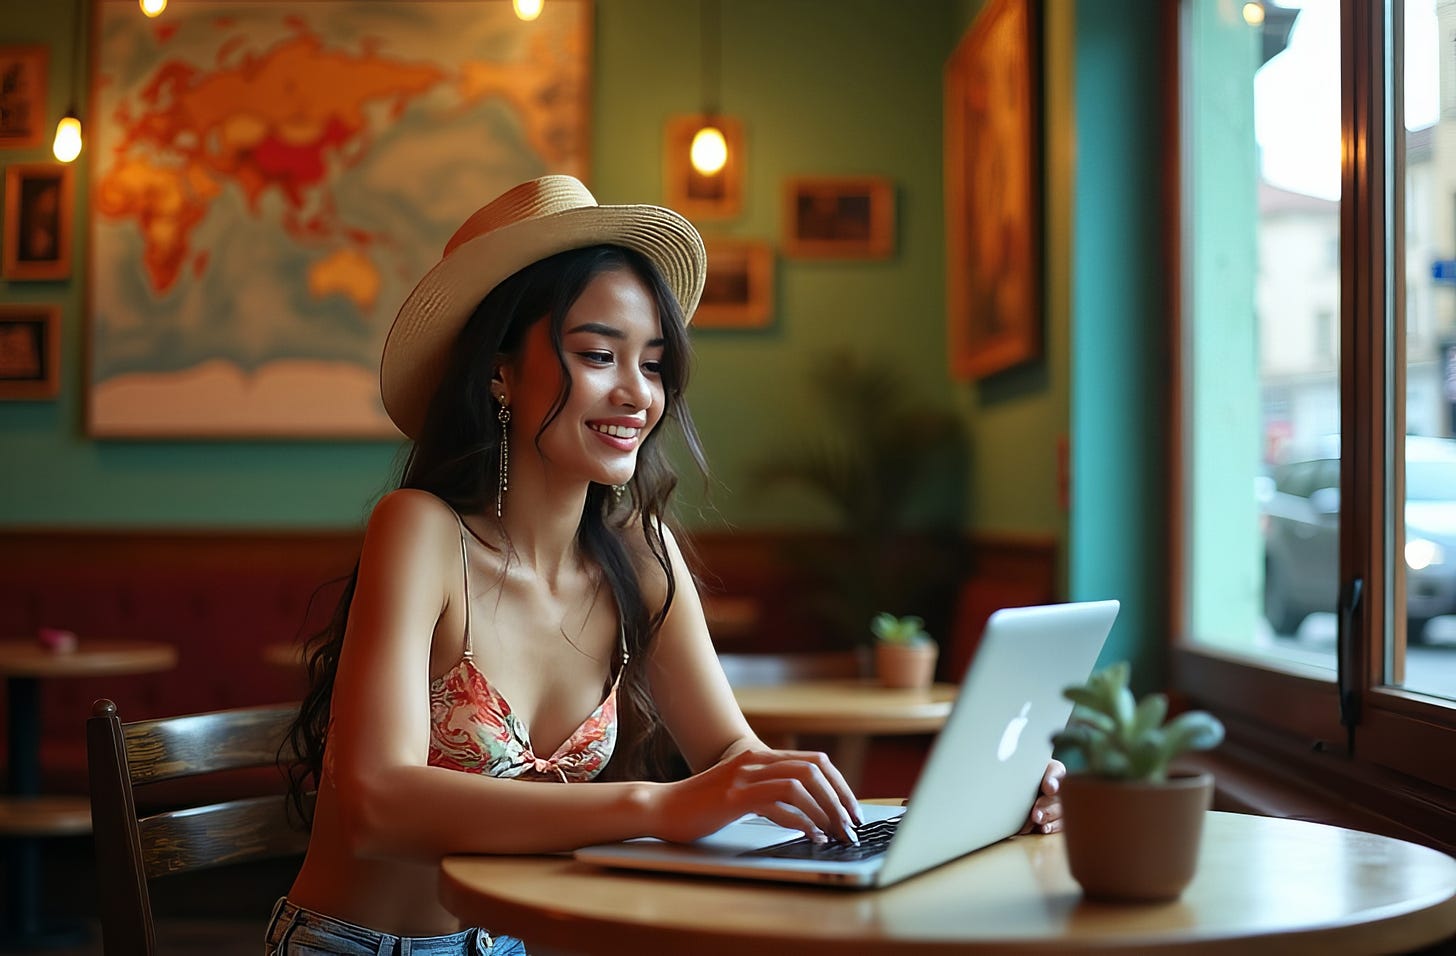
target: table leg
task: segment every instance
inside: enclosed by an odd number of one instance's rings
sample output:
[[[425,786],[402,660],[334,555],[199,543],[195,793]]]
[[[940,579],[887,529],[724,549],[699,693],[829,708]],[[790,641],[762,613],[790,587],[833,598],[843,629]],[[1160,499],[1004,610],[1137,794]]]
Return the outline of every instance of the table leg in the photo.
[[[6,897],[4,915],[0,922],[0,950],[28,950],[68,946],[83,942],[88,934],[84,926],[76,923],[59,927],[43,926],[40,909],[42,879],[39,837],[17,837],[0,841],[5,849]],[[38,796],[40,789],[40,714],[39,681],[32,678],[12,677],[7,681],[8,793],[11,798],[22,799]]]

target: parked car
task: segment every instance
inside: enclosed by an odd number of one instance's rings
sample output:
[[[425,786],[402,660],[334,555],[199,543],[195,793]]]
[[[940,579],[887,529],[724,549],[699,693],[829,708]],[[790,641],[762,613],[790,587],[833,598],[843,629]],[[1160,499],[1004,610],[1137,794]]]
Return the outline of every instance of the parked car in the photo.
[[[1262,495],[1265,542],[1264,608],[1272,629],[1281,634],[1295,633],[1309,612],[1336,610],[1338,588],[1339,452],[1338,440],[1330,440],[1315,455],[1280,465],[1273,472],[1273,490]],[[1456,440],[1409,436],[1406,441],[1405,562],[1408,638],[1419,642],[1426,622],[1436,615],[1456,614]]]

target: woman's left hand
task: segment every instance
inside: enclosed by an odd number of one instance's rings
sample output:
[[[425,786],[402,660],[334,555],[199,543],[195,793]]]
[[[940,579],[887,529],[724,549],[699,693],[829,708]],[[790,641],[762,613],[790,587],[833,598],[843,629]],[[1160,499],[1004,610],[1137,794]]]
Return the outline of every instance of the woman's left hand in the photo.
[[[1060,793],[1062,781],[1067,771],[1065,765],[1060,761],[1053,759],[1049,763],[1040,784],[1039,795],[1034,804],[1027,822],[1019,832],[1023,834],[1030,833],[1052,833],[1061,831],[1063,826]]]

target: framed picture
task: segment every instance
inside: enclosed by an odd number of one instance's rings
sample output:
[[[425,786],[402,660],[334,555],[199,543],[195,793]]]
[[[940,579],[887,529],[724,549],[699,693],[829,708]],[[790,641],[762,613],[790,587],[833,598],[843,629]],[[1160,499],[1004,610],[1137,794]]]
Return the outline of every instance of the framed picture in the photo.
[[[50,118],[47,111],[48,52],[45,46],[27,45],[23,46],[0,46],[0,148],[26,148],[42,145],[46,140]]]
[[[895,195],[892,181],[882,177],[791,178],[785,185],[783,247],[786,254],[800,258],[851,258],[870,259],[887,258],[893,253],[895,244]]]
[[[770,325],[773,317],[774,282],[774,251],[769,242],[719,239],[705,239],[708,267],[703,296],[692,323],[694,329],[761,329]]]
[[[552,172],[590,181],[592,0],[549,0],[536,20],[523,25],[509,3],[468,0],[320,0],[250,3],[198,0],[170,5],[162,25],[138,15],[135,0],[94,2],[95,94],[91,100],[86,409],[86,432],[98,438],[400,440],[379,398],[378,365],[383,343],[399,305],[439,258],[451,234],[476,210],[517,183]]]
[[[0,399],[43,399],[55,397],[59,391],[60,347],[60,311],[56,305],[18,305],[0,305]]]
[[[963,379],[986,376],[1038,358],[1042,349],[1040,221],[1042,164],[1040,134],[1040,30],[1035,3],[1025,0],[989,0],[948,61],[945,73],[945,177],[947,228],[948,339],[951,373]]]
[[[65,279],[71,275],[72,167],[56,163],[13,164],[6,168],[3,227],[0,243],[4,253],[0,260],[0,276],[10,280],[48,280]]]
[[[665,205],[694,221],[735,218],[741,211],[745,159],[742,126],[736,119],[720,116],[714,117],[714,124],[723,132],[727,147],[727,162],[716,174],[706,175],[695,169],[690,160],[690,148],[695,134],[707,121],[706,115],[676,115],[667,120],[664,138],[664,187]]]

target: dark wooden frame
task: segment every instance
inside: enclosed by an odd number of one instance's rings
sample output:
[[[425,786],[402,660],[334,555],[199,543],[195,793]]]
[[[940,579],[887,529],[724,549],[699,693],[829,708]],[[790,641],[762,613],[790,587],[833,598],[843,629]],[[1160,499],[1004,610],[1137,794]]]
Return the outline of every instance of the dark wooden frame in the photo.
[[[771,325],[774,312],[775,255],[772,246],[766,241],[717,239],[708,238],[705,242],[708,258],[708,271],[703,297],[693,319],[693,329],[760,329]]]
[[[1042,231],[1041,38],[1040,5],[1029,0],[989,0],[947,62],[944,78],[944,165],[947,250],[947,325],[950,372],[958,378],[980,378],[1041,357],[1042,347]],[[1010,89],[992,88],[991,77],[1013,78]]]
[[[41,45],[0,45],[0,83],[5,83],[7,74],[23,76],[22,83],[29,84],[32,88],[14,97],[30,114],[29,122],[19,131],[8,131],[4,123],[0,120],[0,148],[6,149],[38,147],[45,143],[51,117],[48,110],[49,64],[49,49]],[[0,88],[0,98],[6,97]]]
[[[154,954],[155,938],[148,884],[153,877],[235,863],[300,855],[307,849],[307,831],[291,825],[280,772],[278,793],[138,816],[135,787],[186,777],[275,765],[288,727],[297,714],[297,705],[258,707],[123,724],[112,700],[98,700],[86,725],[92,818],[103,943],[107,953]]]
[[[64,280],[72,274],[73,167],[56,163],[26,163],[6,167],[3,230],[0,243],[4,255],[0,260],[0,275],[9,280]],[[36,256],[24,251],[21,238],[29,228],[47,225],[53,227],[54,255]],[[26,206],[25,195],[40,180],[53,180],[57,187],[55,212],[43,212]],[[42,215],[47,223],[35,222]]]
[[[743,125],[734,118],[718,115],[712,116],[712,122],[724,135],[728,152],[724,169],[708,177],[694,169],[690,161],[690,147],[695,134],[710,118],[704,114],[670,116],[665,125],[663,169],[665,205],[694,221],[731,219],[739,215],[742,207],[745,161]]]
[[[883,259],[894,255],[896,240],[896,209],[894,184],[889,178],[877,176],[790,177],[784,184],[782,248],[785,254],[796,258]],[[810,207],[834,205],[829,215],[814,223],[806,213]]]
[[[30,400],[54,398],[59,393],[60,379],[61,328],[59,307],[54,305],[0,304],[0,400]],[[36,354],[36,362],[33,369],[22,372],[11,371],[8,363],[9,337],[31,337]]]

